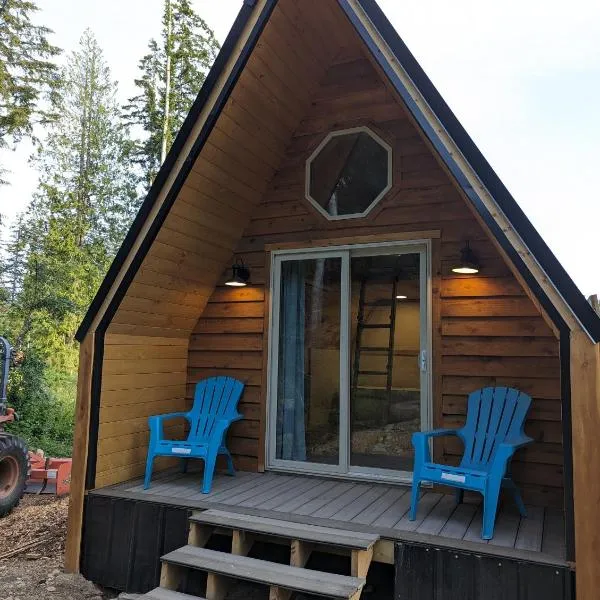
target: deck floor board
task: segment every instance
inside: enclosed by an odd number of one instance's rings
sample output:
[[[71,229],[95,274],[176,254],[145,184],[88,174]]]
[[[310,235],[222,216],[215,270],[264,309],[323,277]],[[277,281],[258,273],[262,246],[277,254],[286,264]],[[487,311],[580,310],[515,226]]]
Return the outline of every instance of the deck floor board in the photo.
[[[408,490],[401,488],[390,488],[378,500],[366,508],[355,517],[352,520],[352,522],[368,525],[372,523],[394,504],[398,502],[402,496],[408,493]]]
[[[515,543],[515,548],[539,552],[542,547],[542,539],[544,523],[544,508],[535,506],[526,506],[528,515],[526,519],[521,519],[517,536]]]
[[[468,504],[464,503],[459,505],[440,531],[439,534],[444,537],[462,540],[474,518],[474,516],[477,511],[477,506],[473,504]]]
[[[336,479],[274,473],[240,473],[234,477],[217,474],[210,494],[201,494],[201,472],[180,473],[169,472],[155,475],[150,488],[145,491],[140,479],[89,492],[90,494],[147,501],[200,510],[213,509],[231,511],[250,516],[280,519],[292,523],[336,528],[359,533],[374,533],[385,539],[423,543],[499,556],[510,556],[558,565],[565,565],[564,514],[555,508],[528,507],[528,518],[522,518],[510,503],[500,508],[494,537],[489,543],[481,539],[481,504],[467,503],[456,506],[452,496],[426,490],[422,492],[416,521],[409,521],[410,490],[408,486],[374,483],[361,483]]]

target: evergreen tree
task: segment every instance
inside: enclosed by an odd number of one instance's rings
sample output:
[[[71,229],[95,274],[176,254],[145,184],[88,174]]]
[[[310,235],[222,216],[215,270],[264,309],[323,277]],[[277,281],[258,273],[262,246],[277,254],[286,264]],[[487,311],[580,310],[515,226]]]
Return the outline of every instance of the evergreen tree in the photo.
[[[26,264],[26,254],[27,236],[25,230],[25,226],[23,215],[20,215],[10,231],[8,240],[0,245],[0,287],[2,290],[2,296],[4,300],[11,303],[15,302],[25,274]]]
[[[35,123],[46,123],[55,116],[52,107],[56,98],[58,83],[57,67],[51,60],[61,51],[47,40],[51,30],[46,27],[34,24],[32,20],[33,14],[39,10],[34,2],[27,0],[3,0],[0,9],[0,149],[6,147],[12,142],[17,142],[24,136],[32,136]]]
[[[193,10],[190,0],[165,0],[160,43],[153,39],[149,43],[149,52],[140,60],[139,67],[142,76],[134,82],[141,91],[139,95],[131,98],[128,105],[124,107],[126,121],[132,125],[141,126],[145,133],[145,138],[137,143],[137,160],[142,168],[146,185],[151,184],[167,154],[202,85],[219,49],[219,45],[212,31],[201,17]]]
[[[137,181],[130,168],[132,146],[120,122],[120,110],[115,98],[116,87],[93,35],[88,29],[81,38],[79,49],[71,54],[62,73],[60,116],[48,128],[47,135],[33,162],[40,173],[39,187],[20,226],[19,243],[27,257],[25,270],[12,311],[18,323],[15,333],[16,345],[26,344],[28,340],[43,340],[43,351],[48,360],[58,368],[73,368],[76,360],[73,337],[77,325],[98,287],[137,209]]]

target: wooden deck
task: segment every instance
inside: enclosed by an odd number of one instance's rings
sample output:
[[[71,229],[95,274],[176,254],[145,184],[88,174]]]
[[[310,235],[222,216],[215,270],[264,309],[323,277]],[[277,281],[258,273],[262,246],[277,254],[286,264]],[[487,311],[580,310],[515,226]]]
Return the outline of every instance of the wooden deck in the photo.
[[[481,522],[481,504],[467,502],[457,507],[453,496],[432,492],[424,492],[420,501],[417,519],[409,522],[410,491],[408,487],[374,483],[362,483],[296,475],[247,473],[239,472],[236,477],[216,476],[211,494],[201,494],[199,473],[172,473],[155,476],[150,490],[144,490],[140,480],[133,481],[89,492],[94,495],[133,499],[195,509],[218,508],[250,515],[288,520],[292,522],[338,527],[348,530],[378,533],[383,539],[416,542],[443,547],[565,566],[564,518],[561,511],[553,508],[528,507],[528,518],[522,520],[513,505],[503,506],[498,516],[493,540],[486,542],[480,538]]]

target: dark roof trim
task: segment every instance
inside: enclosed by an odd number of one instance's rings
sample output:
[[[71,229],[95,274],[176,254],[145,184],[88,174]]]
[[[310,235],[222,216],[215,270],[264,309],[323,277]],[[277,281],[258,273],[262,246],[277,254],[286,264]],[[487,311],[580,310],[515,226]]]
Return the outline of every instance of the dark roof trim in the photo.
[[[110,290],[139,235],[161,191],[173,169],[200,115],[225,69],[245,28],[254,10],[257,0],[244,0],[243,5],[200,91],[147,195],[87,312],[75,335],[76,339],[80,342],[84,339]],[[188,174],[199,152],[196,142],[180,171]],[[265,14],[268,18],[277,0],[268,0],[264,13],[259,20],[260,25],[259,34],[266,23]],[[228,81],[224,90],[228,96],[242,70],[238,70],[238,75],[233,79]],[[249,54],[248,47],[242,51],[242,69],[246,62]],[[221,111],[222,107],[210,114],[208,120],[216,118]],[[251,36],[253,41],[249,46],[251,52],[258,37]],[[177,186],[176,182],[170,192]],[[182,181],[177,191],[181,189]]]
[[[378,5],[374,0],[358,0],[366,14],[397,58],[404,69],[491,195],[572,311],[582,326],[596,343],[600,341],[600,319],[509,192],[441,96]],[[485,206],[443,145],[404,86],[356,15],[348,0],[338,0],[340,4],[360,35],[407,104],[409,109],[454,176],[529,285],[557,326],[562,329],[567,326],[557,310]]]

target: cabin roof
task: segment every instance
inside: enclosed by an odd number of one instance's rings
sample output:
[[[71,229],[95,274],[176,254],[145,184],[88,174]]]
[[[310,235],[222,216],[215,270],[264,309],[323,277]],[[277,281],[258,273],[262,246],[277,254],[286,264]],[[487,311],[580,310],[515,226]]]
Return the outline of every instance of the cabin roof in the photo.
[[[551,298],[525,260],[482,196],[486,191],[510,227],[569,311],[594,342],[600,342],[600,318],[588,302],[492,168],[404,43],[375,0],[336,0],[397,91],[425,135],[493,235],[548,314],[560,329],[568,328],[555,299]],[[165,185],[169,184],[168,196],[177,196],[211,130],[204,126],[197,136],[188,155],[180,156],[218,83],[224,77],[228,77],[218,100],[226,99],[252,51],[278,0],[267,0],[233,70],[227,74],[228,65],[250,21],[258,0],[244,0],[239,14],[211,70],[147,196],[76,334],[77,340],[82,341],[94,322],[101,316],[107,326],[112,314],[105,307],[105,299],[117,281],[140,235],[144,236],[119,283],[115,296],[118,305],[158,232],[171,204],[166,201],[148,224],[158,198]],[[211,109],[208,121],[215,122],[223,108],[225,101],[218,101]],[[459,164],[463,158],[481,185],[474,185]],[[458,150],[459,160],[444,141],[445,134]],[[409,86],[414,86],[424,102],[417,101]],[[183,164],[174,180],[168,183],[178,164]],[[367,25],[357,12],[358,6],[368,20]],[[404,80],[398,75],[398,65],[406,76]],[[441,127],[432,127],[431,115]]]

